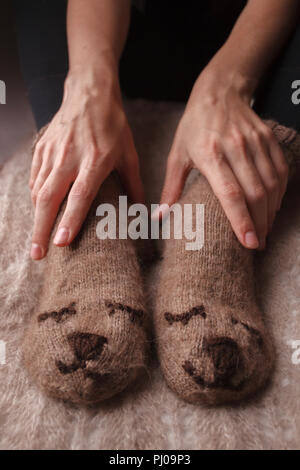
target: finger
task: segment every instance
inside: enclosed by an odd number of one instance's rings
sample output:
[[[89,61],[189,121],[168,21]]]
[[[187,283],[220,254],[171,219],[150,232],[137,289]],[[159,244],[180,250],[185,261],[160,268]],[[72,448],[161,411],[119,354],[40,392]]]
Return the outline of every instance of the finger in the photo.
[[[254,249],[258,248],[259,244],[254,224],[248,209],[243,192],[236,179],[230,167],[225,160],[224,156],[220,155],[216,158],[209,159],[209,163],[202,165],[201,171],[207,179],[220,203],[230,223],[235,234],[242,245],[249,249]]]
[[[128,151],[127,158],[122,159],[122,166],[119,170],[120,177],[124,186],[130,201],[136,203],[144,203],[145,199],[144,190],[140,174],[138,155],[133,144]]]
[[[32,240],[31,257],[36,260],[41,259],[46,255],[51,231],[58,213],[59,207],[68,191],[71,181],[66,178],[66,175],[61,172],[57,172],[53,171],[49,176],[40,190],[37,196],[36,206],[34,220],[34,224]]]
[[[59,226],[55,235],[53,243],[58,246],[67,246],[72,242],[78,233],[85,219],[91,205],[101,185],[112,170],[107,166],[101,168],[99,173],[82,168],[70,191],[65,211],[61,220]]]
[[[255,134],[251,140],[250,138],[250,150],[253,157],[255,167],[256,167],[268,195],[268,232],[271,229],[275,216],[280,195],[280,185],[276,170],[273,164],[269,151],[268,147],[258,134]]]
[[[33,201],[34,206],[36,206],[37,197],[40,191],[46,180],[50,174],[52,169],[52,167],[48,158],[45,158],[43,162],[40,169],[38,174],[35,180],[35,182],[31,191],[32,203]]]
[[[281,206],[283,197],[286,191],[288,182],[288,178],[289,170],[287,162],[279,143],[277,142],[275,137],[273,135],[269,141],[269,150],[272,161],[277,173],[279,180],[280,187],[278,201],[276,209],[279,210]]]
[[[160,206],[152,213],[152,219],[161,218],[165,215],[168,210],[168,208],[178,201],[183,190],[185,183],[187,177],[191,169],[191,165],[188,161],[184,161],[175,155],[171,153],[168,159],[167,163],[166,174],[164,183],[161,195]]]
[[[226,150],[226,155],[232,170],[238,182],[244,193],[249,212],[254,223],[256,233],[259,240],[260,249],[264,249],[268,226],[268,216],[267,195],[259,174],[253,163],[252,159],[242,139],[240,143],[228,146]]]
[[[43,161],[42,157],[44,149],[44,146],[38,142],[35,148],[32,161],[31,168],[29,183],[29,186],[32,191],[36,179],[42,165],[42,161]]]

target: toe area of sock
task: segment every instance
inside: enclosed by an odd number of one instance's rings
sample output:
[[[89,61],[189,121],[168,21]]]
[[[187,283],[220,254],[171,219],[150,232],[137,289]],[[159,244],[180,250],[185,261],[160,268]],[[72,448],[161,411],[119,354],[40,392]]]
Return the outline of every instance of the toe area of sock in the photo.
[[[181,358],[179,354],[175,355],[166,355],[166,351],[162,354],[161,361],[163,372],[169,387],[174,391],[184,400],[190,403],[196,403],[216,406],[228,404],[235,404],[246,401],[253,397],[267,385],[274,367],[274,348],[270,341],[266,339],[263,349],[254,349],[242,352],[235,346],[235,342],[224,343],[223,338],[217,338],[210,350],[210,356]]]
[[[125,390],[137,377],[140,371],[137,369],[132,368],[130,369],[121,369],[117,371],[104,372],[100,372],[84,370],[74,374],[72,377],[66,377],[62,378],[58,381],[53,381],[50,383],[46,381],[41,385],[45,393],[55,398],[57,398],[69,403],[83,406],[94,405],[111,398]]]
[[[67,374],[59,372],[57,365],[53,363],[53,368],[49,363],[47,369],[41,370],[37,374],[38,367],[32,360],[29,364],[26,360],[26,367],[31,378],[42,392],[52,398],[58,399],[71,404],[86,406],[90,405],[94,405],[113,397],[123,391],[133,382],[134,382],[142,371],[142,368],[130,367],[125,369],[111,370],[107,371],[103,368],[98,371],[94,369],[81,369]]]
[[[146,367],[147,353],[143,343],[137,344],[134,353],[128,345],[121,354],[117,354],[116,348],[97,360],[80,360],[74,356],[74,352],[68,348],[56,350],[52,340],[33,341],[32,332],[25,337],[23,345],[23,362],[31,380],[48,396],[76,405],[93,405],[108,399],[120,393],[136,380]]]

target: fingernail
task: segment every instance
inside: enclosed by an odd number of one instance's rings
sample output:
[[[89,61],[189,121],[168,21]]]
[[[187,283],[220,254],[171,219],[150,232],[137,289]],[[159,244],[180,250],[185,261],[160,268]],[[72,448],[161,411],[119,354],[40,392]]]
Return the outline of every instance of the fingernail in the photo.
[[[254,249],[258,247],[259,245],[259,243],[256,235],[255,232],[251,231],[250,231],[245,234],[245,242],[248,248]]]
[[[38,260],[42,258],[43,256],[43,252],[44,252],[43,248],[38,245],[39,244],[33,243],[31,247],[31,254],[30,254],[32,259],[34,260]]]
[[[53,243],[56,245],[63,245],[67,243],[69,238],[69,230],[65,228],[60,228],[57,232],[54,239]]]

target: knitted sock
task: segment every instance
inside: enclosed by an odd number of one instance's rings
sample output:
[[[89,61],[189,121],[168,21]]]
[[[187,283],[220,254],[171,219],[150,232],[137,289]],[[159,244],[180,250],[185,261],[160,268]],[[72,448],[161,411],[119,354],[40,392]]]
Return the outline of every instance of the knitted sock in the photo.
[[[82,229],[70,247],[56,247],[50,240],[44,283],[41,296],[35,312],[30,322],[24,341],[24,352],[25,364],[30,374],[39,386],[49,395],[76,403],[87,404],[101,401],[123,390],[145,366],[147,348],[145,301],[140,270],[133,241],[129,239],[101,240],[96,237],[96,226],[100,219],[96,215],[96,208],[102,202],[114,204],[118,218],[118,199],[120,188],[117,178],[112,173],[103,184],[90,210]],[[65,202],[61,209],[53,231],[54,236],[65,207]]]
[[[285,155],[287,162],[289,166],[289,179],[292,179],[293,176],[295,176],[296,172],[299,173],[300,157],[300,136],[299,132],[294,129],[285,127],[277,122],[271,120],[267,120],[266,123],[272,130],[277,140],[280,144]]]
[[[158,352],[164,374],[169,386],[187,401],[214,404],[238,401],[251,395],[262,387],[266,382],[272,369],[274,356],[271,339],[264,325],[261,312],[256,302],[255,295],[253,265],[253,252],[241,246],[236,238],[226,217],[218,201],[205,178],[199,175],[180,201],[182,205],[200,203],[205,204],[205,236],[204,247],[197,251],[189,251],[185,250],[186,239],[170,239],[165,242],[155,316],[155,325],[158,347]],[[299,135],[291,130],[270,122],[274,132],[287,154],[287,160],[291,163],[293,150],[300,154]]]

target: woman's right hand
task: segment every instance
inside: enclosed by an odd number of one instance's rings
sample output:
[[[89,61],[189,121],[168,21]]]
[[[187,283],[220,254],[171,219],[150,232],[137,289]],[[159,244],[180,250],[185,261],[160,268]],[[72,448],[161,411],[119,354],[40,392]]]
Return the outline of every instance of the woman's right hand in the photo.
[[[143,202],[143,189],[139,172],[139,163],[132,136],[123,108],[118,81],[103,70],[99,73],[89,70],[68,76],[65,85],[65,91],[62,106],[37,144],[34,152],[29,185],[31,190],[32,200],[35,207],[34,226],[32,240],[31,257],[36,260],[42,259],[46,254],[50,236],[60,205],[71,187],[68,197],[66,208],[54,238],[54,244],[58,246],[68,246],[79,232],[92,202],[102,183],[113,169],[118,170],[130,200],[138,202]]]

